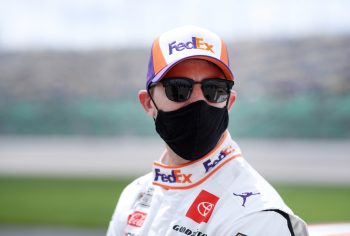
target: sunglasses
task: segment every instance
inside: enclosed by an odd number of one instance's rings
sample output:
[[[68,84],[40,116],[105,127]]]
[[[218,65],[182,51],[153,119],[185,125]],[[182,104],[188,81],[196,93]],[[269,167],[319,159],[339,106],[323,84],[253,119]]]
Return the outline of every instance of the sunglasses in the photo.
[[[185,77],[171,77],[169,78],[163,78],[160,82],[165,89],[165,93],[168,99],[175,102],[183,102],[189,99],[191,95],[193,88],[194,84],[201,84],[201,89],[203,94],[207,101],[214,103],[220,103],[226,101],[230,95],[230,91],[234,85],[234,81],[216,78],[211,78],[203,80],[199,82],[193,80]],[[157,84],[152,84],[151,87],[156,85]]]

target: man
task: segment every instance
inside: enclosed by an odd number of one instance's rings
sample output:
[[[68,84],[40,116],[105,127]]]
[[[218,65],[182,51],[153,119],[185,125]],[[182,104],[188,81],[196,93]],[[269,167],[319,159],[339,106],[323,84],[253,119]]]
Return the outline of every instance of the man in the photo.
[[[305,223],[293,214],[270,184],[265,181],[243,158],[239,147],[231,138],[227,130],[228,122],[228,113],[235,101],[237,95],[232,89],[234,77],[229,67],[229,60],[225,44],[217,35],[204,29],[193,26],[186,26],[164,33],[153,42],[148,68],[146,90],[139,91],[139,99],[146,113],[154,119],[156,130],[165,143],[165,150],[158,161],[154,162],[152,172],[134,181],[123,191],[106,235],[111,236],[129,235],[134,236],[164,236],[181,235],[204,236],[237,236],[241,235],[258,236],[266,235],[273,236],[308,235]]]

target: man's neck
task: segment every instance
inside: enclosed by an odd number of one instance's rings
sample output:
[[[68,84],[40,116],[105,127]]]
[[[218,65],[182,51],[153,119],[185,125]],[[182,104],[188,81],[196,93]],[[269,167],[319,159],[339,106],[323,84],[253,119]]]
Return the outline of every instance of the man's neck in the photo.
[[[166,148],[164,152],[161,156],[160,158],[160,162],[166,165],[171,166],[177,166],[185,164],[191,161],[184,159],[178,155],[167,145],[166,144]]]

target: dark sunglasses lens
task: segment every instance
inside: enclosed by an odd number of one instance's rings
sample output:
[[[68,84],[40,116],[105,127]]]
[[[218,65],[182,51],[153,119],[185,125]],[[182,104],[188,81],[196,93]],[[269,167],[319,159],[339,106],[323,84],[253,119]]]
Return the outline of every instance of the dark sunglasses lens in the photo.
[[[218,103],[223,102],[227,100],[229,95],[230,89],[228,82],[223,80],[213,79],[214,80],[209,80],[203,81],[202,86],[202,90],[205,97],[208,101],[214,103]]]
[[[166,97],[167,96],[169,100],[177,102],[183,102],[189,99],[192,89],[192,83],[188,80],[180,78],[165,80],[163,84],[165,88]]]

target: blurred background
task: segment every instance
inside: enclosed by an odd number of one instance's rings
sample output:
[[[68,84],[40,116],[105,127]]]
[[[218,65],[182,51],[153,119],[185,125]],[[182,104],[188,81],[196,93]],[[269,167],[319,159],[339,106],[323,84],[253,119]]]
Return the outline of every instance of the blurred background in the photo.
[[[49,235],[100,235],[104,234],[122,188],[134,178],[151,171],[152,161],[157,159],[163,150],[163,143],[154,130],[153,120],[146,116],[138,102],[137,92],[144,88],[149,53],[152,40],[163,32],[178,26],[192,24],[207,28],[222,36],[228,46],[238,99],[230,114],[230,132],[234,139],[241,145],[245,158],[276,187],[294,211],[309,223],[350,221],[350,48],[350,2],[346,0],[266,0],[228,1],[190,0],[169,1],[153,0],[148,1],[104,0],[0,0],[0,235],[38,234]]]

